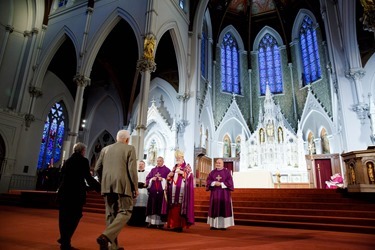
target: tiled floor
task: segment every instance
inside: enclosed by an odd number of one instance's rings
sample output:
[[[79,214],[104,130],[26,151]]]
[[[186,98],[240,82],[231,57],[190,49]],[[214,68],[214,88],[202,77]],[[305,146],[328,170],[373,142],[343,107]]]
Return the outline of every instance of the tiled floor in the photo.
[[[375,235],[324,231],[244,226],[235,226],[225,231],[211,231],[206,223],[195,223],[197,224],[181,233],[164,230],[130,227],[126,226],[122,231],[119,237],[120,244],[128,250],[149,249],[158,250],[156,249],[170,250],[191,249],[195,250],[206,249],[254,249],[258,250],[271,249],[282,249],[303,250],[316,249],[323,250],[327,249],[354,250],[375,250]],[[28,249],[49,250],[56,250],[60,248],[56,241],[59,237],[57,216],[59,211],[51,209],[40,209],[9,206],[0,206],[0,250],[24,250]],[[91,213],[85,213],[72,240],[72,246],[82,250],[98,249],[95,238],[100,235],[104,227],[104,215]]]

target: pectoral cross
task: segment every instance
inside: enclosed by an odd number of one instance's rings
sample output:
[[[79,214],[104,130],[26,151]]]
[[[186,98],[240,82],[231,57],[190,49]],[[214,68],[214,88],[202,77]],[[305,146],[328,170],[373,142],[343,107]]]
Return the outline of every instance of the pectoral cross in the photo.
[[[220,182],[220,181],[222,178],[219,174],[216,178],[219,182]]]
[[[159,172],[158,171],[155,175],[155,177],[159,178],[161,176]]]

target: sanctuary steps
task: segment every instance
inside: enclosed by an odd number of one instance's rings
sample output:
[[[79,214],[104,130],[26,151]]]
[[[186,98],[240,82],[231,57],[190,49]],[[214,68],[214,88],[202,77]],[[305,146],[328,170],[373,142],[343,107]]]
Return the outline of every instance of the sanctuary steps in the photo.
[[[232,192],[232,197],[234,208],[235,225],[275,227],[320,230],[363,233],[375,234],[375,193],[347,193],[346,190],[312,189],[245,189],[239,188]],[[0,195],[0,204],[5,205],[14,205],[27,207],[52,208],[57,208],[56,203],[56,192],[21,190],[14,190],[8,193]],[[209,193],[203,187],[195,188],[195,218],[197,222],[206,222],[209,204]],[[87,201],[84,207],[84,212],[100,213],[104,214],[105,210],[103,197],[94,192],[89,192],[87,196]]]

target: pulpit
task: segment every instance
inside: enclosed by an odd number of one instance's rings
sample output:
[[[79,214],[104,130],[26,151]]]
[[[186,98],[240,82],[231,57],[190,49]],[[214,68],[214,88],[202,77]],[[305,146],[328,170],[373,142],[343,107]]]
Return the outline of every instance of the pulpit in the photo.
[[[342,158],[345,163],[346,173],[346,178],[348,181],[347,187],[349,192],[375,192],[375,172],[374,168],[375,164],[375,147],[370,147],[366,150],[358,151],[353,151],[341,154]]]

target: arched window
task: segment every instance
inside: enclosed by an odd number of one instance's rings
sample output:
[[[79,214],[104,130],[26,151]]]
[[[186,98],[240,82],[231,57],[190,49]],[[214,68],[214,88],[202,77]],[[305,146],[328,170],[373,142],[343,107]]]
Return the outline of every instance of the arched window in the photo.
[[[259,52],[258,56],[259,64],[260,88],[260,94],[265,96],[266,90],[266,86],[269,85],[271,93],[275,94],[282,93],[283,91],[282,75],[281,70],[281,65],[279,47],[275,38],[270,34],[266,33],[260,41],[258,50]]]
[[[208,77],[208,28],[206,19],[204,19],[202,31],[201,46],[201,74],[203,78],[207,79]]]
[[[222,91],[230,93],[240,94],[239,68],[239,55],[238,46],[236,41],[234,37],[229,32],[224,35],[221,46],[221,77]]]
[[[51,109],[49,113],[45,122],[42,138],[40,151],[39,156],[38,165],[38,169],[43,169],[47,167],[51,163],[58,162],[61,158],[61,154],[64,136],[65,128],[65,109],[64,105],[62,101],[55,104]]]
[[[299,35],[302,60],[303,67],[302,80],[302,85],[305,86],[321,78],[321,74],[320,61],[318,47],[316,32],[313,26],[313,22],[311,18],[306,15],[303,20],[301,26]]]

